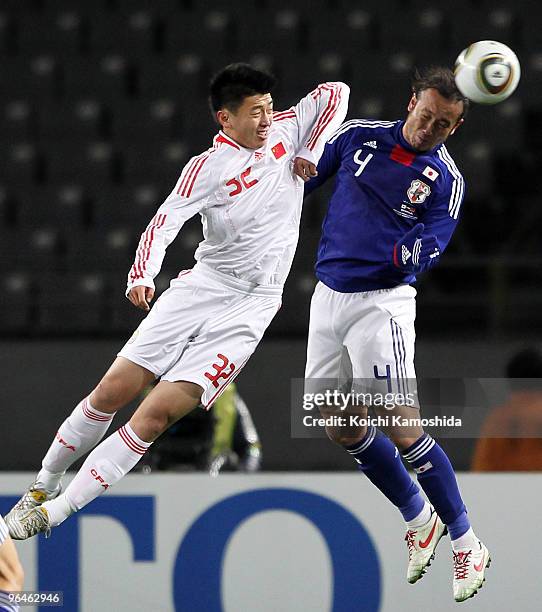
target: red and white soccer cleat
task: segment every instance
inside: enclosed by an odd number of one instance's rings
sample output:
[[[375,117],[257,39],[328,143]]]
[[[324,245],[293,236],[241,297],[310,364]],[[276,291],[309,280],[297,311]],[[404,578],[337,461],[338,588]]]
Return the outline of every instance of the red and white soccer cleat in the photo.
[[[454,574],[453,585],[454,598],[458,603],[474,596],[483,585],[485,578],[485,569],[490,566],[491,559],[487,548],[483,543],[478,542],[479,549],[466,548],[453,553]]]
[[[434,558],[436,546],[440,540],[447,532],[447,528],[432,508],[431,510],[431,516],[428,522],[420,528],[414,529],[408,529],[405,536],[405,540],[407,544],[409,560],[407,572],[407,581],[412,584],[421,579]]]

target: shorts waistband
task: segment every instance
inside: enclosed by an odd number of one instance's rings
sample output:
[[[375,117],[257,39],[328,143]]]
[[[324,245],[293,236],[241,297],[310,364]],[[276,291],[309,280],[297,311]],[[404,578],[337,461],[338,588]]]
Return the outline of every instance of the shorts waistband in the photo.
[[[265,285],[256,283],[242,279],[237,278],[227,274],[220,272],[201,262],[197,262],[194,266],[193,271],[206,277],[209,277],[233,290],[246,294],[265,297],[281,297],[283,290],[283,285]]]

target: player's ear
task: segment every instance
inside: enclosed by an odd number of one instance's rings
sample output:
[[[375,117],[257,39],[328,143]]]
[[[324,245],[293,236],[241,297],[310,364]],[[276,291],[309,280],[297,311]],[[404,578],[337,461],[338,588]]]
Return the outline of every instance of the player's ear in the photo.
[[[452,129],[450,133],[450,135],[456,134],[455,133],[460,126],[464,123],[464,119],[462,118],[458,120],[458,121]]]
[[[229,113],[227,110],[221,109],[216,114],[217,121],[220,125],[222,128],[226,128],[231,127]]]
[[[417,102],[417,98],[415,93],[413,93],[407,107],[408,112],[411,112],[415,107]]]

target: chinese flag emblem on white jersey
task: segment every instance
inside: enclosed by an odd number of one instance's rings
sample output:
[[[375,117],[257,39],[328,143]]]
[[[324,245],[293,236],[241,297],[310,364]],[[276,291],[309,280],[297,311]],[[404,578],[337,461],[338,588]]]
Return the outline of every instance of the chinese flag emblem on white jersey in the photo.
[[[284,146],[282,142],[277,143],[279,144],[274,145],[271,149],[272,152],[274,156],[277,160],[287,153]]]

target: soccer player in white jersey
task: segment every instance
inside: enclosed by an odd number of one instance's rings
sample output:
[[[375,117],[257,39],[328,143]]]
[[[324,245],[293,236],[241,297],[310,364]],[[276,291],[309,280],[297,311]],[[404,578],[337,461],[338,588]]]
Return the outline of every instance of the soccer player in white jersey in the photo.
[[[7,526],[2,517],[0,515],[0,612],[18,612],[20,606],[10,601],[10,594],[21,591],[23,587],[24,573],[16,550],[13,542],[9,535]]]
[[[418,418],[414,364],[415,275],[435,265],[448,243],[457,224],[464,193],[463,179],[443,142],[461,126],[468,102],[456,88],[452,71],[437,67],[416,75],[405,121],[377,121],[353,120],[345,123],[330,139],[318,165],[318,175],[306,183],[308,193],[336,174],[335,188],[323,226],[316,267],[319,282],[312,297],[306,367],[307,391],[338,381],[376,395],[390,393],[402,403],[414,403],[414,408],[396,407],[391,415]],[[408,428],[397,426],[387,429],[388,437],[374,427],[328,428],[328,434],[354,457],[363,473],[399,508],[406,522],[409,559],[407,578],[411,584],[419,580],[432,560],[437,542],[448,531],[452,540],[454,571],[453,588],[455,600],[462,601],[475,594],[482,584],[489,559],[488,550],[473,533],[450,461],[437,442],[418,425]],[[417,474],[417,479],[433,507],[427,503],[405,469],[396,446]]]
[[[207,409],[242,370],[280,306],[282,290],[296,249],[304,187],[303,179],[312,176],[326,141],[345,118],[350,88],[342,83],[323,83],[287,111],[274,113],[271,93],[275,78],[246,64],[231,64],[215,76],[210,85],[211,108],[220,128],[211,148],[188,162],[171,192],[142,235],[128,279],[127,296],[134,305],[150,312],[118,355],[113,364],[89,396],[82,400],[60,427],[46,455],[35,481],[5,518],[13,538],[24,539],[50,529],[103,493],[129,472],[159,435],[200,403]],[[153,280],[160,270],[166,248],[187,220],[199,212],[205,237],[196,251],[194,269],[182,271],[149,310],[154,291]],[[92,451],[63,494],[60,480],[70,465],[101,441],[116,411],[133,399],[155,379],[161,380],[139,405],[131,419]]]

